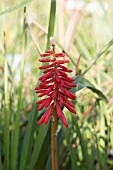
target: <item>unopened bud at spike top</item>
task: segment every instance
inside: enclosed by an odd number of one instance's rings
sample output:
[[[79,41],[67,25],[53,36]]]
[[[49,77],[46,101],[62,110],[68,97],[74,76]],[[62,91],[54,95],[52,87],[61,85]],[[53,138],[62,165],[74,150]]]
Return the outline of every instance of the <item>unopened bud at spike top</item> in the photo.
[[[50,44],[51,46],[55,46],[55,41],[53,37],[50,37]]]

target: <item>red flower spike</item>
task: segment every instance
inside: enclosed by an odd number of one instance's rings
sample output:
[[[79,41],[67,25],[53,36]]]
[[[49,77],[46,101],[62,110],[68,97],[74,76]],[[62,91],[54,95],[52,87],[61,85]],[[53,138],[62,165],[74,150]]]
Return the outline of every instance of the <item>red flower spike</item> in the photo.
[[[43,123],[47,124],[52,114],[54,106],[56,110],[56,113],[61,120],[65,127],[68,127],[68,124],[64,115],[64,114],[61,109],[61,105],[66,107],[69,111],[75,114],[76,114],[75,110],[74,109],[74,105],[68,98],[75,100],[76,98],[76,96],[68,90],[77,86],[75,85],[77,84],[73,84],[74,79],[68,76],[67,73],[69,73],[73,71],[69,69],[62,65],[69,62],[69,60],[62,59],[58,60],[57,58],[61,58],[65,56],[65,54],[61,52],[56,54],[55,51],[55,43],[52,43],[51,50],[46,50],[46,53],[44,54],[40,54],[41,57],[48,57],[39,59],[39,61],[44,63],[46,62],[50,62],[50,64],[39,67],[39,69],[43,70],[44,75],[39,78],[39,79],[41,82],[38,87],[35,88],[37,94],[38,93],[39,93],[39,97],[46,96],[45,98],[35,103],[40,105],[38,107],[37,109],[38,111],[44,108],[48,108],[44,114],[40,119],[38,123],[38,127],[39,126]]]

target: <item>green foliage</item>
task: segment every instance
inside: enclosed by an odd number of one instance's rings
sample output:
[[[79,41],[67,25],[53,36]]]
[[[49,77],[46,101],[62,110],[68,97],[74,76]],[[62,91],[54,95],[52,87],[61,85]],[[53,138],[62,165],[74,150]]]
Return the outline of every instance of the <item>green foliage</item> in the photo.
[[[82,15],[81,19],[78,13],[73,15],[73,11],[69,10],[63,2],[63,1],[58,0],[56,4],[56,0],[46,1],[35,1],[30,0],[24,1],[10,1],[8,5],[6,5],[8,0],[0,2],[6,9],[2,8],[0,14],[0,23],[3,27],[0,32],[0,170],[51,170],[51,124],[45,125],[37,126],[37,122],[40,117],[45,111],[44,109],[37,113],[36,108],[37,95],[34,94],[34,88],[38,83],[39,73],[38,68],[40,64],[37,61],[39,55],[35,47],[33,39],[30,33],[30,30],[35,38],[37,45],[41,48],[41,52],[44,49],[49,48],[49,40],[51,36],[55,37],[57,51],[64,51],[72,62],[67,66],[73,70],[72,76],[74,79],[77,87],[71,91],[77,95],[77,100],[75,101],[76,115],[71,115],[65,108],[64,112],[69,124],[69,128],[67,129],[62,125],[60,119],[58,123],[57,142],[59,170],[109,170],[113,169],[113,157],[109,157],[110,152],[113,147],[113,114],[112,116],[113,108],[112,101],[113,103],[113,66],[112,64],[113,60],[112,55],[113,49],[111,46],[113,45],[112,18],[112,10],[107,9],[103,1],[97,1],[97,11],[92,13],[87,10],[90,2],[86,0],[85,4],[86,8],[81,9]],[[30,14],[33,17],[31,22],[26,23],[26,15],[28,15],[32,9],[37,18]],[[108,8],[113,6],[110,0],[107,2]],[[68,34],[68,38],[64,40],[64,34]],[[26,71],[26,65],[30,69]],[[73,23],[79,23],[79,26]],[[66,49],[66,43],[69,45]],[[38,70],[35,74],[34,70]],[[21,59],[19,60],[19,54]],[[17,79],[18,75],[20,79]],[[14,62],[16,59],[17,63]]]
[[[45,49],[49,49],[50,45],[50,37],[52,36],[53,38],[54,34],[55,21],[56,15],[56,0],[51,0],[51,4],[50,13],[49,23],[48,30],[47,43],[47,48]]]

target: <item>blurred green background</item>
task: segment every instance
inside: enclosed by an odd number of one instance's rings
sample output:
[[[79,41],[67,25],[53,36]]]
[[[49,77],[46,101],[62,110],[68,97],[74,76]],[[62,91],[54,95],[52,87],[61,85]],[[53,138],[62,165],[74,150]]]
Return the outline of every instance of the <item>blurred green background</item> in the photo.
[[[49,37],[54,36],[56,43],[56,52],[64,51],[71,62],[66,66],[73,70],[72,76],[77,84],[77,88],[72,92],[76,94],[77,98],[75,105],[77,115],[72,115],[68,110],[64,109],[64,112],[70,127],[67,129],[62,125],[60,119],[58,122],[58,132],[57,134],[59,170],[113,170],[113,83],[113,47],[111,46],[113,43],[113,21],[113,9],[112,0],[54,0],[28,0],[23,1],[15,0],[1,0],[0,3],[0,170],[51,170],[51,148],[50,135],[51,127],[50,123],[46,125],[37,126],[37,121],[44,112],[45,110],[38,112],[36,110],[36,102],[38,98],[34,90],[37,85],[40,74],[39,67],[41,65],[38,60],[40,53],[45,51],[47,46],[49,47]]]

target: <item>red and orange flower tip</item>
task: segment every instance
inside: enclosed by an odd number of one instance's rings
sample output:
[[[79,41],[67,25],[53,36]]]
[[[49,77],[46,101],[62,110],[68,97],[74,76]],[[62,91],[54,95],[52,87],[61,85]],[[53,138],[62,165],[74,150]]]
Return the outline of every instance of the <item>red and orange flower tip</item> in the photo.
[[[39,67],[40,70],[44,69],[43,73],[45,74],[38,79],[41,81],[41,82],[38,87],[35,88],[37,94],[38,93],[39,93],[39,97],[48,96],[44,99],[42,99],[35,103],[40,105],[39,106],[37,109],[38,111],[44,108],[48,108],[38,122],[39,127],[42,123],[47,124],[50,119],[51,116],[53,111],[53,108],[56,108],[56,113],[61,120],[65,127],[68,127],[68,124],[66,119],[61,109],[61,106],[65,106],[68,110],[74,114],[76,114],[76,112],[74,109],[74,105],[69,99],[75,100],[76,98],[76,96],[72,93],[69,90],[72,88],[76,87],[76,84],[73,84],[74,79],[68,76],[67,73],[69,73],[73,71],[63,66],[64,63],[68,63],[71,61],[63,59],[57,60],[57,58],[62,57],[66,56],[65,55],[63,52],[55,54],[55,43],[53,38],[50,39],[51,45],[51,50],[46,50],[46,53],[44,54],[40,54],[40,56],[44,58],[40,59],[39,60],[39,61],[44,63],[47,62],[50,64],[43,66]],[[50,58],[51,56],[52,58],[52,59]]]

